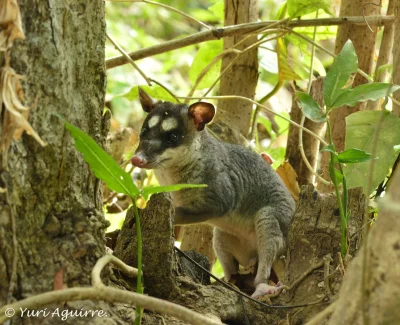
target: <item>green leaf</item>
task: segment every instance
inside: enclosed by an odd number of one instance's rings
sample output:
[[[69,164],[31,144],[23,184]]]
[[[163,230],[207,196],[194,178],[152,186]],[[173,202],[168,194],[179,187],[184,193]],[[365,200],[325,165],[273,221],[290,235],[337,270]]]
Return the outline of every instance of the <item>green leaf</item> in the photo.
[[[393,148],[394,152],[396,155],[400,153],[400,145],[395,145]]]
[[[364,102],[368,100],[372,100],[374,101],[389,95],[394,92],[400,89],[400,86],[386,83],[374,83],[370,84],[366,84],[360,85],[352,89],[345,90],[334,102],[330,108],[332,109],[334,108],[344,106],[342,105],[355,106],[359,102]]]
[[[114,97],[114,98],[119,97],[123,97],[130,101],[134,101],[138,100],[138,87],[142,88],[148,95],[155,99],[160,100],[172,102],[176,102],[176,99],[166,90],[162,87],[157,85],[150,86],[146,85],[142,85],[138,86],[132,87],[130,91],[122,95]]]
[[[328,110],[330,109],[335,101],[349,86],[348,81],[350,77],[353,73],[357,72],[358,68],[358,60],[353,44],[349,39],[345,44],[341,52],[337,56],[329,70],[325,78],[323,89],[324,100]]]
[[[143,188],[142,193],[147,196],[151,194],[166,192],[178,191],[182,189],[193,188],[203,188],[208,186],[205,184],[173,184],[175,185],[163,186],[147,187]]]
[[[320,9],[324,10],[327,13],[333,15],[330,10],[330,6],[331,2],[330,0],[288,0],[287,5],[288,15],[293,18],[305,15],[316,11]]]
[[[107,186],[113,191],[126,194],[133,197],[139,194],[139,191],[134,184],[130,175],[120,168],[116,162],[89,136],[85,133],[67,122],[65,122],[65,126],[75,141],[75,146],[77,150],[83,154],[84,159],[89,165],[96,177],[104,181]]]
[[[208,66],[213,59],[222,52],[223,46],[222,39],[217,41],[211,41],[201,44],[200,48],[197,53],[190,68],[189,73],[189,79],[192,85],[194,85],[197,79],[204,68]],[[220,74],[221,60],[218,60],[207,72],[200,82],[197,88],[202,89],[210,87]]]
[[[344,176],[340,171],[334,168],[335,176],[336,176],[337,184],[339,184],[343,182]]]
[[[302,110],[304,115],[311,120],[315,122],[322,122],[326,121],[326,116],[325,114],[319,106],[309,94],[302,92],[296,92],[296,95],[299,100],[299,106],[300,106]]]
[[[301,80],[302,78],[293,70],[288,61],[288,55],[287,50],[282,38],[278,38],[277,41],[277,50],[279,77],[280,80]]]
[[[352,148],[344,151],[338,154],[338,158],[340,163],[357,163],[366,161],[370,160],[372,155],[369,153],[367,153],[362,150],[354,148]]]
[[[344,173],[347,179],[348,188],[362,186],[366,193],[369,178],[372,177],[372,183],[371,192],[366,194],[371,194],[376,187],[384,180],[390,169],[393,165],[397,157],[393,150],[394,146],[400,143],[400,119],[389,112],[385,111],[361,111],[349,115],[346,119],[346,135],[345,148],[359,148],[367,152],[372,152],[374,139],[378,132],[376,149],[374,156],[379,158],[375,160],[373,173],[370,176],[370,162],[364,162],[357,164],[351,164],[343,167]],[[381,119],[381,114],[385,114],[380,124],[379,131],[377,129],[377,125]]]

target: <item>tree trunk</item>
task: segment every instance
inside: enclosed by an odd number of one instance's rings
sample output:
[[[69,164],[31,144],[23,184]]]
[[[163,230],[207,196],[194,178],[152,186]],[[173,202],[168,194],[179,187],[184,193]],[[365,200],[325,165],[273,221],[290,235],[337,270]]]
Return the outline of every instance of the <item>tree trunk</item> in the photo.
[[[313,183],[314,176],[310,170],[307,167],[301,155],[299,148],[299,129],[290,124],[288,138],[286,154],[285,159],[288,160],[298,176],[297,181],[300,186]],[[305,155],[312,168],[315,169],[318,159],[319,141],[314,137],[303,131],[303,146]],[[318,78],[317,80],[313,81],[311,89],[311,95],[319,105],[323,106],[323,98],[322,94],[323,84],[323,78]],[[290,116],[291,120],[299,124],[302,116],[302,112],[295,100],[293,100]],[[319,134],[325,123],[316,123],[306,118],[304,126],[315,133]]]
[[[398,45],[400,41],[400,0],[392,0],[394,3],[395,13],[394,36],[394,44],[397,44],[393,48],[393,78],[392,83],[399,85],[400,83],[400,50]],[[393,96],[397,102],[393,102],[393,112],[395,115],[400,117],[400,92],[398,91],[393,93]]]
[[[258,79],[258,68],[257,47],[240,56],[225,73],[221,78],[219,95],[238,95],[253,99]],[[223,122],[236,132],[246,137],[249,129],[253,105],[247,101],[218,100],[218,113],[215,120],[215,123]],[[258,18],[258,0],[225,0],[225,26],[251,22],[256,22]],[[232,48],[239,42],[246,38],[246,40],[235,48],[239,50],[243,50],[253,44],[257,41],[257,35],[252,36],[241,36],[224,38],[224,50]],[[232,54],[224,57],[222,61],[221,72],[230,64],[235,55]]]
[[[347,270],[333,314],[328,325],[345,324],[398,324],[400,319],[400,311],[398,305],[400,298],[400,220],[399,216],[400,196],[400,169],[397,169],[390,188],[385,197],[376,223],[370,231],[367,247],[363,246],[358,255],[351,263]],[[364,269],[363,262],[364,255],[368,258]],[[361,285],[365,278],[365,287]]]
[[[212,130],[221,140],[236,143],[243,143],[241,136],[247,136],[251,118],[253,104],[240,100],[219,100],[217,114],[211,127]],[[257,48],[256,48],[240,56],[226,72],[221,76],[219,95],[238,95],[253,99],[255,94],[258,76],[258,69]],[[215,254],[212,247],[212,227],[201,225],[193,225],[195,226],[185,227],[182,243],[182,250],[190,250],[194,249],[203,253],[207,256],[212,264],[215,260]],[[258,17],[258,0],[225,0],[225,26],[257,21]],[[245,38],[247,39],[236,48],[242,50],[253,44],[257,41],[257,36],[245,37],[241,36],[224,38],[224,50],[231,48],[237,43]],[[229,55],[224,57],[222,61],[221,72],[231,63],[236,55]]]
[[[359,68],[368,74],[372,74],[375,50],[377,25],[371,26],[373,32],[365,25],[361,26],[357,25],[347,24],[338,27],[338,32],[335,45],[335,53],[338,54],[342,49],[345,42],[349,39],[353,42],[358,58],[358,64]],[[346,130],[345,123],[345,118],[349,115],[355,112],[366,108],[366,102],[357,104],[355,107],[344,106],[336,109],[330,113],[330,122],[332,130],[332,138],[338,152],[344,151]],[[380,0],[342,0],[340,12],[340,16],[363,16],[363,7],[365,16],[378,14],[380,10]],[[322,154],[321,169],[322,177],[329,180],[328,160],[329,162],[329,153],[326,152]],[[356,74],[352,87],[368,82],[365,78],[358,74]],[[317,188],[321,191],[332,191],[331,186],[326,185],[319,183]]]
[[[30,115],[30,121],[33,127],[47,144],[44,148],[25,133],[19,141],[12,143],[8,156],[8,165],[0,170],[1,187],[6,188],[7,192],[0,195],[0,305],[47,291],[90,284],[90,273],[95,261],[105,253],[104,230],[108,224],[102,213],[101,187],[74,146],[72,138],[64,128],[64,123],[52,114],[58,113],[102,143],[106,134],[101,117],[104,105],[105,85],[106,76],[104,63],[105,29],[104,2],[100,0],[92,1],[79,0],[71,1],[20,0],[20,6],[26,39],[15,43],[11,51],[11,67],[24,76],[23,87],[27,106],[34,105]],[[104,303],[88,302],[67,303],[62,306],[68,309],[78,308],[97,309],[104,307]],[[56,317],[38,318],[29,318],[30,324],[49,323],[58,323],[62,321]],[[87,323],[86,319],[68,318],[67,323]],[[14,324],[25,323],[28,319],[16,318]]]

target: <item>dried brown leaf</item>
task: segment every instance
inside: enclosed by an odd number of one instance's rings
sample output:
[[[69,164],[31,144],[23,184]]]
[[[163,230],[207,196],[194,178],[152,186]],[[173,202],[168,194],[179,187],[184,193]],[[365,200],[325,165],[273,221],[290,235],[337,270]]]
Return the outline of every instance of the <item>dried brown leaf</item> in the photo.
[[[24,131],[28,134],[35,138],[35,140],[43,146],[47,145],[44,142],[32,127],[28,121],[28,117],[30,108],[23,105],[24,97],[20,82],[21,76],[17,74],[11,67],[9,67],[6,60],[6,66],[1,69],[0,80],[0,109],[2,108],[4,103],[5,110],[3,113],[3,125],[0,146],[0,150],[3,154],[3,164],[5,163],[9,147],[12,139],[18,140]]]
[[[19,6],[16,0],[2,0],[3,3],[0,7],[0,25],[3,29],[0,33],[0,51],[5,51],[11,47],[15,39],[24,39],[25,37],[22,26],[21,16]]]
[[[289,162],[284,162],[284,164],[278,167],[276,171],[281,178],[295,200],[297,201],[299,200],[299,196],[300,190],[297,180],[297,175],[293,168]]]

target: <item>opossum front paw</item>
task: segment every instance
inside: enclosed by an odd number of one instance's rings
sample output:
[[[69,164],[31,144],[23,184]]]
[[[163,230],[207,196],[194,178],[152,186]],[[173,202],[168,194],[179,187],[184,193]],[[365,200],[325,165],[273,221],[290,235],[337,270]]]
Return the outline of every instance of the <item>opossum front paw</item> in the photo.
[[[255,299],[260,297],[264,295],[269,295],[278,293],[282,291],[284,286],[282,282],[277,282],[279,283],[275,286],[273,286],[263,283],[257,284],[255,292],[250,296]]]

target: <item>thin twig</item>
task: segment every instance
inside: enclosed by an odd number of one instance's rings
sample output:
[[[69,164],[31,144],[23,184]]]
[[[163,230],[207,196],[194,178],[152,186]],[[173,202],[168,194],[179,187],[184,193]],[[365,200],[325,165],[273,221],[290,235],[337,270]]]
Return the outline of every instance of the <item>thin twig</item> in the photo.
[[[262,22],[257,22],[241,24],[214,29],[205,30],[179,39],[168,41],[164,43],[133,52],[129,53],[129,55],[134,61],[138,60],[177,49],[211,40],[215,40],[227,37],[241,35],[247,35],[259,30],[264,30],[272,26],[276,26],[276,21],[266,21]],[[327,26],[347,24],[365,24],[363,16],[356,16],[354,17],[324,18],[304,20],[292,20],[288,22],[283,22],[282,26],[292,27],[290,28],[313,26]],[[367,21],[371,24],[375,24],[379,26],[389,24],[393,24],[394,16],[368,16]],[[124,55],[115,57],[106,60],[106,68],[109,69],[128,63],[128,59]]]
[[[305,307],[317,304],[321,303],[320,302],[320,300],[310,303],[298,305],[287,306],[273,305],[269,305],[262,302],[247,295],[226,282],[221,280],[206,269],[186,254],[178,248],[174,247],[177,252],[183,256],[192,263],[219,283],[228,289],[253,302],[265,307],[275,309],[288,309]],[[289,287],[283,285],[284,289],[288,288]],[[270,295],[268,296],[272,296],[274,295]]]
[[[177,13],[199,24],[207,29],[211,29],[211,27],[206,24],[187,14],[173,7],[160,3],[148,0],[141,0],[144,2],[150,4],[156,5],[167,9]]]
[[[177,96],[164,85],[160,82],[151,78],[149,79],[152,83],[153,82],[160,86],[165,90],[179,103],[180,103],[180,101]]]
[[[298,139],[299,143],[299,148],[301,156],[308,170],[315,176],[324,184],[327,185],[331,185],[331,182],[326,180],[316,173],[314,169],[309,162],[307,157],[305,154],[303,144],[303,130],[299,129]],[[307,91],[309,95],[311,91],[313,72],[313,68],[315,53],[315,44],[317,28],[315,25],[313,33],[313,42],[311,45],[311,55],[310,70],[309,81]],[[302,111],[302,115],[300,124],[303,128],[305,120],[305,116]],[[318,10],[316,13],[316,17],[318,17]]]
[[[303,130],[304,129],[300,128],[298,138],[299,136],[299,150],[302,158],[307,168],[313,175],[317,177],[320,182],[326,185],[332,185],[332,182],[326,180],[317,173],[316,173],[314,169],[309,162],[305,154],[303,146]],[[303,114],[301,118],[300,125],[302,127],[304,127],[305,117]]]
[[[260,41],[255,43],[243,50],[239,53],[237,53],[236,57],[232,59],[229,63],[219,75],[212,85],[209,88],[204,94],[203,97],[207,96],[208,93],[213,89],[220,79],[239,58],[240,56],[241,55],[248,51],[249,51],[255,47],[259,46],[261,44],[265,43],[283,36],[284,32],[273,37],[266,39]]]
[[[293,30],[289,28],[285,28],[285,29],[290,31],[297,36],[305,40],[316,47],[322,51],[323,51],[333,57],[336,58],[336,55],[332,52],[321,46],[309,38],[301,34],[296,32]],[[374,79],[369,75],[362,70],[358,68],[357,73],[359,74],[365,78],[369,83],[374,82]]]
[[[261,105],[262,104],[267,101],[279,91],[283,84],[283,79],[279,78],[277,83],[273,89],[261,99],[258,101]],[[257,122],[258,116],[261,110],[261,106],[257,106],[255,110],[252,123],[250,133],[249,131],[248,139],[251,140],[255,137],[256,130],[257,128]]]
[[[117,43],[115,41],[107,32],[106,35],[107,37],[111,42],[121,53],[127,60],[128,62],[132,64],[132,65],[140,74],[145,80],[148,84],[150,87],[151,85],[150,81],[148,78],[144,73],[133,60],[123,48]]]
[[[178,98],[185,99],[233,99],[231,100],[240,99],[245,100],[250,102],[258,106],[260,106],[264,109],[272,113],[273,114],[278,116],[296,127],[311,135],[320,141],[325,146],[329,145],[328,144],[322,137],[318,135],[304,127],[284,116],[265,106],[255,101],[248,98],[242,96],[232,95],[229,95],[225,96],[218,96],[196,97],[180,97]]]

